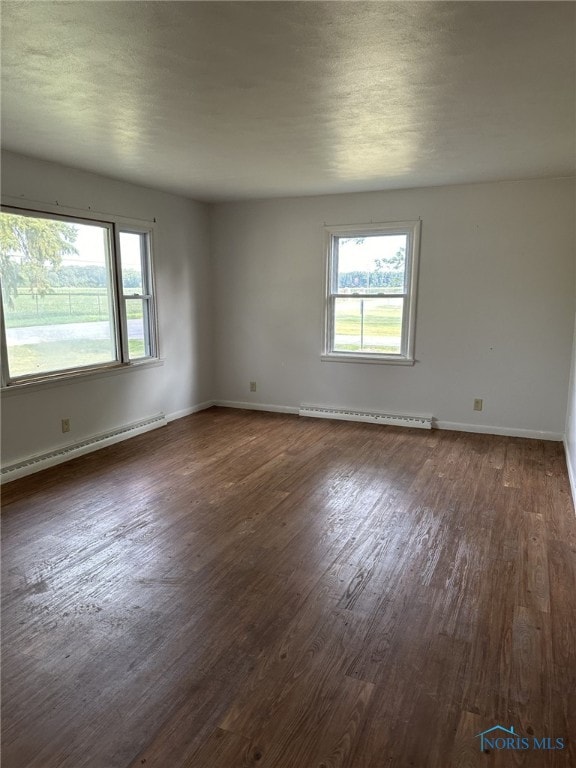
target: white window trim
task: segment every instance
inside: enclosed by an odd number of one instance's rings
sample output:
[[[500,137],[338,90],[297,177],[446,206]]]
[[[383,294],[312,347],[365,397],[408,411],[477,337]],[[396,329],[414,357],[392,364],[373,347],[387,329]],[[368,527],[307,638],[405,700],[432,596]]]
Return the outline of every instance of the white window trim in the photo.
[[[414,365],[416,312],[421,220],[331,226],[325,226],[325,273],[324,296],[322,361],[332,362],[407,365]],[[397,234],[406,234],[408,239],[408,251],[411,256],[407,260],[408,273],[406,299],[407,309],[404,313],[402,335],[403,349],[400,354],[361,353],[336,351],[332,349],[333,333],[333,300],[335,296],[333,289],[335,276],[334,253],[334,238],[339,237],[359,237],[376,234],[392,235]],[[398,294],[383,294],[381,298],[398,298]]]
[[[117,281],[118,304],[120,311],[120,323],[123,328],[127,328],[126,311],[126,300],[140,299],[146,301],[144,316],[150,330],[150,338],[144,341],[148,343],[148,354],[144,357],[129,362],[133,364],[158,359],[157,351],[158,347],[157,317],[156,306],[156,295],[154,281],[154,271],[152,261],[152,254],[154,253],[153,228],[147,226],[119,223],[114,228],[114,236],[116,263],[115,273]],[[122,282],[120,258],[121,251],[120,244],[120,233],[147,234],[147,250],[145,264],[142,264],[143,286],[146,290],[146,294],[129,294],[125,293]],[[127,335],[123,334],[122,339],[122,357],[127,360],[129,356]]]
[[[160,358],[154,261],[155,247],[154,243],[156,219],[150,220],[117,216],[113,214],[28,200],[21,198],[2,197],[1,208],[9,212],[40,217],[63,217],[72,221],[90,221],[110,227],[111,243],[114,247],[110,255],[111,285],[113,304],[114,330],[117,346],[121,359],[92,366],[83,366],[10,379],[8,375],[7,352],[4,321],[3,302],[0,298],[0,350],[3,362],[0,366],[0,390],[4,395],[10,392],[34,390],[46,386],[126,371],[163,365],[164,361]],[[120,265],[119,232],[134,232],[146,234],[148,242],[147,271],[148,288],[151,295],[150,342],[150,356],[131,360],[127,359],[127,345],[124,300]]]
[[[80,383],[100,378],[115,376],[136,370],[161,367],[166,363],[163,358],[151,359],[147,358],[134,361],[128,364],[113,364],[107,367],[83,368],[43,378],[38,377],[32,380],[20,381],[0,389],[2,401],[8,397],[29,392],[41,391],[50,388],[68,385],[76,382]]]

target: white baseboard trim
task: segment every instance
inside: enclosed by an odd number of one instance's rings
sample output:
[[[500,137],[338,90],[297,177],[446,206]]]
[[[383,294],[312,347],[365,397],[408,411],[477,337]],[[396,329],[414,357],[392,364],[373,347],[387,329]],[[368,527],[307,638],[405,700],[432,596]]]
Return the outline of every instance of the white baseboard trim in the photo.
[[[474,433],[499,435],[535,439],[555,441],[562,441],[565,436],[561,433],[515,428],[499,427],[487,425],[479,425],[442,421],[434,421],[434,427],[443,430],[447,430],[460,431]]]
[[[555,441],[561,441],[565,438],[563,433],[514,428],[469,424],[432,419],[432,428],[483,434],[488,434]],[[216,406],[243,409],[285,413],[299,415],[300,407],[222,400],[213,400],[212,405]]]
[[[210,400],[193,406],[189,408],[170,413],[166,415],[166,419],[169,423],[173,421],[212,407],[215,403]]]
[[[105,433],[101,433],[69,445],[56,448],[49,452],[31,456],[25,459],[3,467],[0,473],[0,482],[4,483],[12,481],[68,461],[79,456],[89,453],[166,425],[167,421],[163,413],[153,417],[120,427]]]
[[[433,418],[429,415],[405,414],[376,411],[366,411],[354,409],[346,409],[312,405],[302,405],[299,410],[299,415],[305,417],[341,420],[368,423],[375,423],[413,428],[431,429]]]
[[[298,407],[276,405],[257,403],[220,400],[216,400],[211,403],[215,406],[242,409],[255,410],[273,412],[294,414],[297,415],[299,411]]]
[[[574,465],[567,441],[564,435],[563,445],[564,443],[565,454],[567,469],[571,490],[573,502],[576,510],[576,477],[575,472],[573,468]]]

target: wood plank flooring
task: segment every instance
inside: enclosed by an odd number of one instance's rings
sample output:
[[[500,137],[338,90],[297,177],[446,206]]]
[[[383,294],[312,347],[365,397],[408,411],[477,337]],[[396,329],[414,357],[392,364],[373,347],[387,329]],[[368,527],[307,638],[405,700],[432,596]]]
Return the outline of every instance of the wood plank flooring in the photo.
[[[3,491],[3,652],[2,767],[7,768],[438,768],[576,766],[576,524],[561,443],[360,424],[213,408],[152,432],[8,485]],[[527,738],[564,738],[563,750],[481,750],[476,735],[498,723]]]

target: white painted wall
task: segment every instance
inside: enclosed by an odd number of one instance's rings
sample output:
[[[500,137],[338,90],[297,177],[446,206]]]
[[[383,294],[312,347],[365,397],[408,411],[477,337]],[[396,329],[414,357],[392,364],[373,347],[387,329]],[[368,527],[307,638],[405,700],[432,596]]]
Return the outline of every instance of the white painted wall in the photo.
[[[572,489],[572,494],[576,505],[576,324],[575,326],[569,387],[566,423],[565,442],[566,458]]]
[[[2,398],[2,436],[3,464],[9,464],[162,412],[174,416],[210,399],[212,395],[212,340],[209,268],[208,215],[206,206],[186,199],[62,166],[9,153],[2,153],[2,195],[7,196],[103,212],[131,218],[156,219],[154,253],[159,323],[160,353],[165,362],[161,366],[49,386],[29,392],[11,392]],[[71,417],[72,432],[62,436],[60,419]]]
[[[574,181],[566,179],[484,184],[373,193],[219,204],[212,208],[211,229],[216,306],[215,391],[217,400],[294,407],[302,403],[433,415],[442,424],[489,431],[552,435],[560,439],[564,433],[574,314]],[[417,364],[413,367],[325,362],[320,361],[324,262],[323,225],[423,219],[416,338]],[[475,397],[484,399],[484,411],[475,413],[471,408]],[[256,379],[259,391],[251,395],[248,382]]]
[[[576,456],[576,373],[573,377],[566,425],[574,313],[574,181],[545,180],[212,205],[208,231],[208,207],[183,198],[10,153],[2,153],[2,195],[144,219],[157,218],[155,258],[162,366],[45,387],[3,396],[2,445],[5,465],[161,412],[177,416],[210,399],[297,408],[301,403],[431,414],[443,424],[479,429],[563,435],[565,428],[572,457]],[[324,257],[323,225],[420,218],[423,222],[416,344],[417,364],[413,367],[320,362]],[[60,419],[72,418],[72,434],[61,435]],[[479,414],[472,410],[473,397],[483,397],[486,409]],[[248,381],[257,380],[258,392],[250,394]]]
[[[568,399],[564,442],[568,472],[570,480],[574,504],[576,505],[576,323],[575,321],[574,329]],[[572,213],[572,219],[573,227],[576,227],[576,203]],[[576,247],[574,250],[574,258],[576,263]],[[574,287],[576,294],[576,283]]]

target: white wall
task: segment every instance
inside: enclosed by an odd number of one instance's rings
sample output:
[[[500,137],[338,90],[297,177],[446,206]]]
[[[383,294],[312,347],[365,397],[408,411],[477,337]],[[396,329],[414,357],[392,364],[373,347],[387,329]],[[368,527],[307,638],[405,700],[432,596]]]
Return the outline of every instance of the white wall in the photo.
[[[576,325],[575,327],[570,378],[566,424],[565,445],[567,462],[574,500],[576,505]]]
[[[576,321],[574,327],[571,366],[565,432],[565,445],[567,464],[572,490],[573,498],[576,506]],[[576,219],[576,206],[572,216],[573,223]],[[576,261],[576,248],[573,256]]]
[[[566,454],[567,466],[571,484],[573,499],[576,507],[576,323],[575,321],[574,329],[568,399],[564,442]],[[576,226],[576,204],[572,213],[572,218],[573,226]],[[574,250],[574,258],[576,262],[576,247]],[[576,283],[574,287],[576,292]]]
[[[224,401],[295,407],[302,403],[431,414],[443,424],[561,436],[566,428],[571,457],[576,457],[576,384],[573,376],[567,426],[565,421],[574,320],[574,181],[548,180],[211,205],[211,232],[208,228],[208,207],[183,198],[9,153],[2,153],[2,195],[144,219],[157,219],[155,256],[162,366],[46,387],[3,396],[2,443],[5,465],[161,412],[175,416],[213,398]],[[320,362],[324,257],[323,225],[419,218],[423,221],[415,367]],[[61,435],[60,419],[72,418],[72,434]],[[471,410],[473,397],[483,397],[485,408],[480,414]],[[250,394],[248,381],[257,380],[258,392]],[[208,262],[211,236],[212,265]]]
[[[2,398],[2,437],[3,463],[8,464],[162,412],[172,416],[210,399],[212,395],[212,341],[209,269],[208,215],[206,206],[183,198],[117,181],[54,164],[9,153],[2,153],[2,195],[70,207],[150,220],[156,218],[154,255],[159,322],[160,352],[164,365],[44,387],[30,392],[10,392]],[[61,435],[61,421],[63,417],[71,417],[72,433]]]
[[[219,204],[212,208],[211,230],[216,304],[215,391],[217,400],[295,407],[302,403],[429,414],[445,425],[464,425],[488,431],[507,430],[515,434],[550,434],[560,439],[564,433],[574,312],[574,180],[538,180],[322,197]],[[423,219],[416,338],[417,364],[413,367],[326,362],[320,361],[324,262],[323,225]],[[484,398],[484,411],[473,412],[473,398]],[[258,392],[249,393],[249,380],[257,380]]]

